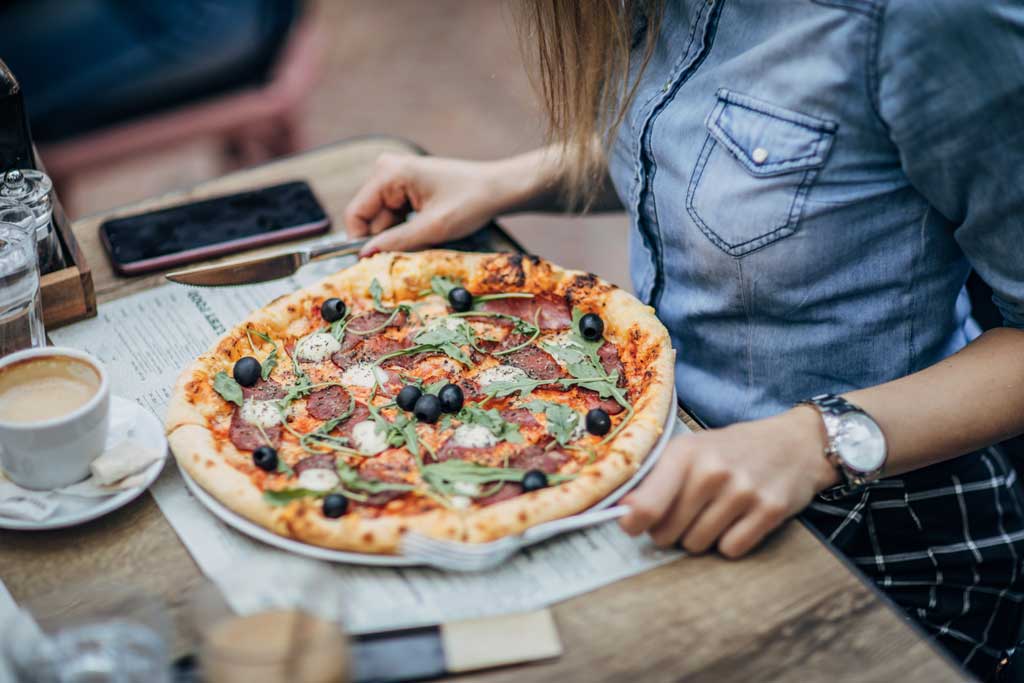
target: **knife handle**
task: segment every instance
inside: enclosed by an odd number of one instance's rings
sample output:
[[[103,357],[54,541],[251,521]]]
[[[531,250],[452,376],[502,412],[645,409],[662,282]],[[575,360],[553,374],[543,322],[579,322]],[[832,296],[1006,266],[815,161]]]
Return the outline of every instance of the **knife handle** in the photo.
[[[309,261],[313,261],[353,254],[357,253],[369,239],[360,239],[358,240],[346,240],[339,242],[334,242],[312,247],[309,250]]]

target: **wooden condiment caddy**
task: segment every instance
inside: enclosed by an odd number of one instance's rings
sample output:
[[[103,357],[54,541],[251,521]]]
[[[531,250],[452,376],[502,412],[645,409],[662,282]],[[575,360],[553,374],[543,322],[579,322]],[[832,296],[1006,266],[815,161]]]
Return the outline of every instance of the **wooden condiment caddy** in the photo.
[[[48,331],[64,325],[96,315],[96,300],[90,268],[71,228],[71,224],[58,198],[54,195],[52,220],[59,235],[67,267],[60,270],[43,275],[40,282],[42,299],[44,324]],[[43,168],[37,157],[37,168]]]

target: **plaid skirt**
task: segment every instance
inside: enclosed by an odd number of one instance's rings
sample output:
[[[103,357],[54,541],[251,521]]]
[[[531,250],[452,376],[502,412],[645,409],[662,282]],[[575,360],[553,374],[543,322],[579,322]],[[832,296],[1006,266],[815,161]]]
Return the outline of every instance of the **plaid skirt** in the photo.
[[[1013,652],[1021,626],[1024,585],[1021,561],[1024,557],[1024,498],[1014,470],[997,449],[987,449],[900,476],[875,482],[864,490],[839,501],[814,501],[801,516],[841,551],[972,673],[983,680],[991,678],[999,662]]]

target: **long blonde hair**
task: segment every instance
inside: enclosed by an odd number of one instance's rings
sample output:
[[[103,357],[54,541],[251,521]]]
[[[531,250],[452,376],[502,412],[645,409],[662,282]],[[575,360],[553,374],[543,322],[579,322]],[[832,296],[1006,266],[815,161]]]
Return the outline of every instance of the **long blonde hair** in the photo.
[[[639,76],[651,58],[665,0],[520,0],[518,22],[521,46],[546,114],[549,141],[560,148],[566,169],[566,187],[569,200],[589,202],[598,187],[606,160],[605,154],[615,135],[636,92]],[[638,51],[639,65],[631,82],[630,64],[636,30],[645,24],[644,47]]]

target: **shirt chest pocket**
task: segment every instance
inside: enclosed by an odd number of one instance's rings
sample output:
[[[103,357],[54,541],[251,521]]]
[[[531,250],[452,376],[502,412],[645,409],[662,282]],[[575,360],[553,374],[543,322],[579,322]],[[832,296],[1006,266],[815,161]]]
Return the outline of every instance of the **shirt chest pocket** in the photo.
[[[806,197],[826,159],[835,137],[836,123],[779,107],[726,89],[717,92],[718,101],[706,121],[708,134],[690,179],[686,200],[687,212],[708,239],[728,254],[739,257],[791,235],[796,231]]]

